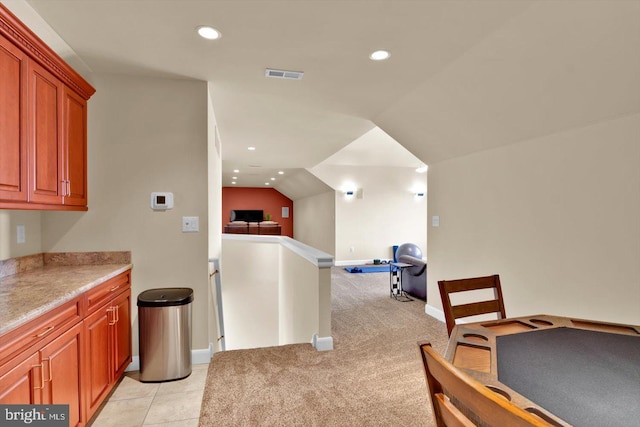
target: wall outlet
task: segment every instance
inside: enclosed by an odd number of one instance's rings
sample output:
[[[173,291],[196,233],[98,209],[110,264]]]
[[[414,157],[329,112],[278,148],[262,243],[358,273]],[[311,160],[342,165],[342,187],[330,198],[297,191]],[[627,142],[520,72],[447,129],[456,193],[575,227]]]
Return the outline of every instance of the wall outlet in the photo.
[[[349,249],[349,250],[352,254],[355,250],[355,247],[353,246],[352,245]]]
[[[199,217],[196,216],[192,217],[187,217],[183,216],[182,219],[182,231],[183,233],[192,232],[199,232]]]
[[[26,237],[25,226],[23,225],[17,225],[17,243],[20,244],[24,244],[26,241]]]

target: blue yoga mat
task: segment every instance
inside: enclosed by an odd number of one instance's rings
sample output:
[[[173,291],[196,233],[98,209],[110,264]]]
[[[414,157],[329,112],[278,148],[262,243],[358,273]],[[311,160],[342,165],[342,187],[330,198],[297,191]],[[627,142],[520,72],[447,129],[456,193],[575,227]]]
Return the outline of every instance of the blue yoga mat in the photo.
[[[385,272],[389,272],[389,264],[385,265],[370,265],[351,267],[345,267],[345,270],[351,273],[362,273]]]

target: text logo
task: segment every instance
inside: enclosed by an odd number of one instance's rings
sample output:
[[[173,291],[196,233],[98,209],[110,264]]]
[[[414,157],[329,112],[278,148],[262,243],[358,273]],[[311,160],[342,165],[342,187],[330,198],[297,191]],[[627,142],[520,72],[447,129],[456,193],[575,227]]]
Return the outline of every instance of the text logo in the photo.
[[[8,427],[21,426],[54,427],[68,427],[69,421],[69,405],[0,405],[0,425]]]

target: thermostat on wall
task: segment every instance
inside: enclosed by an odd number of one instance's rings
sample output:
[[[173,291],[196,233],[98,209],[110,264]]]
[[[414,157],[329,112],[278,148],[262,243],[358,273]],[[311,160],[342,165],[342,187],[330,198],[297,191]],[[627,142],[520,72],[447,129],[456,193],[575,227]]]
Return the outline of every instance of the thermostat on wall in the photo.
[[[165,210],[173,208],[173,193],[169,192],[151,192],[151,198],[150,207],[154,210]]]

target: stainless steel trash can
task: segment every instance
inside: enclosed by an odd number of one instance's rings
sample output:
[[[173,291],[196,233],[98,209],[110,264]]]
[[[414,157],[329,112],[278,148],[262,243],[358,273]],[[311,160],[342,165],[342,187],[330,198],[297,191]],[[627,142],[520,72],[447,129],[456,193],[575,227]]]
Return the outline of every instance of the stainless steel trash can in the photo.
[[[161,288],[147,290],[139,294],[137,301],[139,321],[139,337],[140,381],[145,382],[158,382],[175,380],[187,377],[192,372],[191,345],[191,328],[192,324],[191,307],[193,299],[193,290],[189,288]]]

